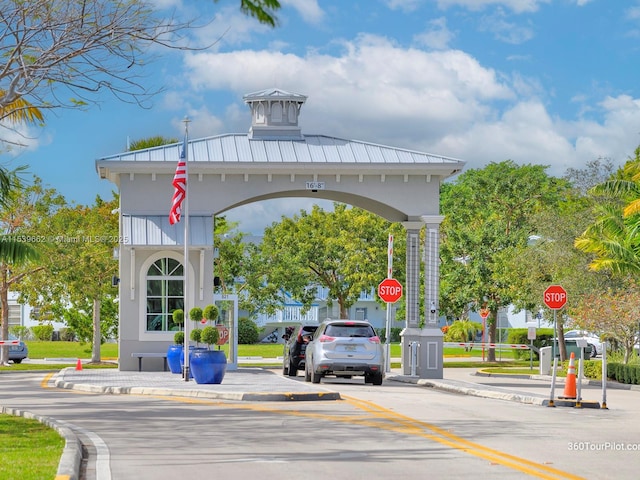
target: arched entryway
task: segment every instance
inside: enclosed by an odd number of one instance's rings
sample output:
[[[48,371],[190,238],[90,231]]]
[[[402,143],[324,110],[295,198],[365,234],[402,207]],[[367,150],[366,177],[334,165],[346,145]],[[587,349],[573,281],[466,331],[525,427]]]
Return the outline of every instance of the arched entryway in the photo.
[[[203,306],[211,302],[213,293],[213,277],[210,267],[213,262],[213,217],[239,206],[266,199],[286,197],[305,197],[338,201],[366,209],[391,221],[403,223],[407,236],[407,253],[405,297],[407,307],[406,328],[403,334],[403,371],[410,374],[410,344],[420,345],[415,373],[423,378],[442,378],[442,334],[437,327],[439,275],[438,263],[439,239],[439,190],[441,182],[460,171],[465,164],[460,160],[398,148],[322,135],[303,135],[298,124],[299,113],[307,97],[274,89],[245,95],[244,99],[252,113],[252,124],[248,134],[230,134],[190,140],[188,144],[189,174],[189,285],[194,286],[188,294],[195,304]],[[104,157],[95,162],[100,177],[111,181],[119,187],[122,243],[120,254],[120,369],[135,370],[138,362],[129,355],[135,351],[158,351],[172,343],[171,331],[150,332],[147,328],[149,312],[146,297],[140,290],[147,288],[146,269],[161,257],[183,259],[184,236],[180,224],[171,226],[168,221],[168,212],[173,191],[171,182],[180,153],[181,143]],[[425,298],[424,328],[419,328],[421,254],[424,254]],[[419,243],[421,228],[426,228],[424,248]]]

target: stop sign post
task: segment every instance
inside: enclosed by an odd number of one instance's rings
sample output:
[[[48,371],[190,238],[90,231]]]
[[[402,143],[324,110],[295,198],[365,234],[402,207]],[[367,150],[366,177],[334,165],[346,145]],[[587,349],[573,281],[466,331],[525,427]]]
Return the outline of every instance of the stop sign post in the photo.
[[[567,299],[567,292],[562,286],[558,285],[551,285],[544,291],[544,295],[543,299],[546,306],[551,309],[556,310],[563,308],[566,303]]]
[[[393,278],[387,278],[381,282],[378,287],[378,297],[386,303],[394,303],[399,300],[402,296],[403,288],[399,281]]]
[[[557,346],[557,321],[556,314],[557,310],[563,308],[567,300],[567,292],[561,285],[551,285],[544,291],[543,300],[547,307],[553,310],[554,314],[554,336],[552,354],[554,361],[554,371],[555,367]]]

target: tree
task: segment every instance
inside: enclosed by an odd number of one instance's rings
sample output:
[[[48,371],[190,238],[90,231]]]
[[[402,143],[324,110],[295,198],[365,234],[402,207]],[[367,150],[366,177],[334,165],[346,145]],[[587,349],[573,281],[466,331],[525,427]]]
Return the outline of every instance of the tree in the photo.
[[[592,188],[590,192],[598,197],[599,201],[596,213],[597,217],[595,222],[589,226],[575,241],[575,247],[594,256],[590,266],[594,271],[607,270],[616,275],[631,275],[638,276],[640,272],[640,257],[639,253],[640,243],[640,146],[635,151],[635,158],[628,161],[616,177]]]
[[[133,151],[171,144],[178,143],[180,140],[172,138],[167,138],[160,136],[155,136],[153,137],[143,138],[143,139],[132,141],[128,147],[128,151]]]
[[[93,206],[65,206],[40,224],[40,231],[52,232],[53,241],[42,245],[42,271],[30,276],[20,289],[22,295],[31,305],[38,305],[43,313],[61,316],[70,324],[81,338],[92,341],[92,362],[100,362],[100,346],[105,337],[114,333],[117,320],[117,310],[115,302],[117,291],[112,285],[112,278],[118,272],[118,263],[114,258],[113,253],[119,242],[118,215],[114,213],[118,205],[118,199],[116,195],[108,202],[97,196]]]
[[[477,311],[486,307],[490,312],[487,322],[489,329],[489,342],[496,342],[496,322],[498,309],[510,305],[516,295],[510,284],[505,282],[504,273],[501,269],[505,256],[511,256],[519,248],[525,247],[534,231],[531,218],[545,206],[559,202],[568,186],[566,181],[550,177],[545,173],[546,167],[538,165],[519,166],[509,160],[499,163],[492,163],[483,169],[469,170],[458,177],[455,182],[443,185],[441,196],[441,208],[445,218],[441,226],[442,237],[441,254],[441,306],[451,318],[462,318],[470,307]],[[495,350],[489,350],[488,361],[495,361]]]
[[[618,290],[610,290],[604,293],[600,292],[589,293],[582,296],[578,305],[571,309],[572,316],[578,326],[588,331],[601,332],[605,338],[613,339],[624,349],[624,363],[628,363],[630,358],[634,353],[634,349],[640,340],[640,291],[637,284],[629,278],[626,286]]]
[[[54,190],[44,188],[39,178],[35,177],[32,185],[26,186],[15,171],[7,172],[7,182],[2,188],[2,208],[0,212],[0,224],[3,234],[0,238],[0,304],[2,312],[2,318],[1,339],[8,339],[8,324],[9,316],[8,293],[11,289],[16,289],[24,279],[43,268],[40,264],[33,262],[41,258],[38,254],[40,245],[48,240],[47,235],[42,235],[42,231],[33,233],[43,218],[51,215],[62,201]],[[0,363],[6,364],[8,357],[7,349],[2,348]]]
[[[61,108],[75,108],[97,103],[97,93],[108,91],[118,100],[145,105],[147,100],[159,91],[145,86],[144,77],[147,65],[154,59],[159,47],[183,50],[207,48],[189,46],[187,36],[196,25],[194,20],[179,21],[174,14],[168,15],[156,3],[142,0],[121,1],[113,0],[88,0],[73,2],[66,0],[0,0],[0,121],[25,111],[25,105],[43,112]],[[241,0],[240,7],[243,12],[268,25],[276,25],[275,12],[281,7],[277,0]]]
[[[608,180],[612,171],[612,165],[599,159],[587,163],[583,169],[569,169],[563,178],[570,183],[570,187],[564,194],[561,202],[542,206],[540,210],[533,215],[531,222],[534,234],[530,236],[528,243],[504,251],[500,256],[498,275],[503,283],[510,285],[513,292],[513,304],[518,309],[525,309],[542,315],[550,322],[553,317],[557,322],[557,335],[559,339],[560,355],[563,360],[567,357],[564,340],[564,322],[570,318],[565,313],[579,302],[583,294],[598,291],[602,291],[612,287],[612,280],[609,274],[590,270],[588,266],[592,257],[574,246],[575,239],[594,221],[594,209],[599,203],[599,199],[588,194],[589,190],[599,183]],[[543,292],[552,284],[560,284],[569,292],[566,308],[555,314],[543,304]]]
[[[362,209],[335,203],[333,212],[327,212],[315,205],[310,213],[303,211],[291,218],[284,218],[266,229],[264,237],[259,249],[259,259],[253,263],[260,270],[260,276],[252,277],[248,283],[252,298],[257,299],[265,311],[273,313],[277,305],[282,305],[286,293],[302,304],[307,310],[317,298],[318,288],[327,288],[327,306],[337,300],[341,318],[348,318],[348,310],[358,299],[362,292],[371,292],[386,274],[388,233],[395,233],[399,241],[395,243],[394,254],[403,259],[404,245],[400,224],[393,224]]]

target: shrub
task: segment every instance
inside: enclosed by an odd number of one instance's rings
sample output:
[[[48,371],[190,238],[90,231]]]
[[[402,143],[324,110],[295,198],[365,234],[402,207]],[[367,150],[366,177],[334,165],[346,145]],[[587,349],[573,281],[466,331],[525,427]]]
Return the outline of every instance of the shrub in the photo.
[[[54,329],[52,325],[40,325],[31,327],[31,329],[36,339],[42,341],[51,341],[52,339]]]
[[[203,310],[202,314],[204,318],[210,321],[214,321],[217,320],[219,311],[216,305],[211,304],[206,306]]]
[[[60,340],[69,342],[77,340],[76,339],[76,335],[74,330],[70,328],[63,328],[61,329],[60,330]]]
[[[404,328],[392,327],[390,330],[390,343],[399,343],[401,340],[401,333]],[[381,343],[386,343],[386,328],[375,329],[380,339]]]
[[[219,339],[219,334],[218,329],[214,326],[209,325],[205,327],[202,331],[201,336],[201,341],[209,346],[209,348],[217,343]]]
[[[203,312],[202,308],[198,307],[194,307],[190,309],[189,313],[189,317],[192,321],[197,322],[199,322],[203,317]]]
[[[174,335],[174,343],[177,345],[183,345],[184,343],[184,332],[182,331],[177,331]]]
[[[602,377],[602,366],[601,362],[597,362],[590,360],[585,360],[583,370],[585,378],[600,380]]]
[[[238,344],[253,344],[258,342],[259,336],[259,329],[254,321],[246,317],[240,317],[238,324]]]
[[[11,326],[9,329],[9,333],[13,335],[21,340],[28,340],[30,336],[29,328],[24,326]]]
[[[201,336],[202,330],[196,328],[190,331],[190,339],[198,344],[201,340]]]
[[[533,342],[534,347],[539,348],[552,345],[554,336],[553,333],[553,329],[547,328],[538,328],[536,334],[536,338]],[[530,345],[531,342],[528,338],[528,328],[511,328],[509,332],[507,343],[514,344],[523,344]],[[519,359],[525,357],[529,357],[528,351],[515,349],[514,354],[514,358]],[[539,360],[539,354],[534,351],[534,359]]]
[[[184,311],[181,309],[177,309],[172,312],[173,322],[179,325],[183,324],[184,320]]]

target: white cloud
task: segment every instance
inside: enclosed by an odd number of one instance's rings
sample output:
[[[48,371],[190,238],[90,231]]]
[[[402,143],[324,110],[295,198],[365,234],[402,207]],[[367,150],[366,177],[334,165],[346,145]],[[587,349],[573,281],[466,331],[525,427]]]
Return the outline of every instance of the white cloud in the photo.
[[[312,24],[319,24],[324,20],[325,14],[318,4],[317,0],[282,0],[282,7],[289,6],[293,8],[298,12],[305,22]]]
[[[493,33],[496,39],[503,41],[510,44],[520,44],[529,40],[534,37],[533,29],[521,22],[517,23],[508,21],[507,16],[503,9],[498,9],[490,15],[482,16],[479,23],[479,30]]]
[[[523,76],[515,72],[499,72],[484,66],[469,54],[456,50],[426,51],[415,48],[403,48],[383,37],[364,35],[344,44],[341,54],[329,55],[311,51],[304,56],[272,51],[249,51],[191,53],[186,56],[185,78],[190,79],[204,98],[209,91],[233,92],[237,100],[209,127],[219,132],[221,117],[227,131],[249,131],[249,113],[240,100],[243,94],[273,86],[309,96],[300,119],[303,133],[331,135],[429,152],[466,160],[468,168],[481,168],[489,162],[510,159],[519,164],[528,163],[550,165],[549,174],[560,176],[570,167],[581,168],[586,161],[601,157],[608,157],[622,163],[640,142],[637,126],[640,122],[640,100],[627,95],[604,97],[600,103],[583,110],[583,117],[565,119],[551,116],[542,99],[548,96],[538,79]],[[302,204],[285,199],[274,211],[285,211],[286,205],[293,204],[297,213]],[[261,206],[248,207],[252,214],[245,213],[247,223]],[[201,115],[212,114],[202,108]]]
[[[445,17],[441,17],[437,19],[431,20],[428,25],[428,29],[422,33],[414,36],[414,42],[432,49],[441,50],[446,49],[454,36],[453,32],[450,31],[447,26],[447,22]]]
[[[312,52],[303,57],[278,52],[256,51],[237,51],[230,53],[205,53],[186,56],[188,77],[199,90],[231,90],[239,95],[271,86],[310,95],[301,117],[304,132],[329,134],[379,142],[398,141],[398,134],[407,142],[429,139],[434,140],[447,132],[462,130],[491,113],[490,101],[514,98],[511,89],[499,81],[494,70],[484,68],[473,58],[461,51],[427,52],[416,49],[401,49],[382,37],[364,36],[345,44],[344,55],[336,57]]]
[[[470,10],[480,11],[490,6],[502,6],[516,13],[534,12],[538,10],[541,4],[546,4],[551,3],[551,0],[437,0],[438,6],[444,9],[455,6],[467,7]]]

